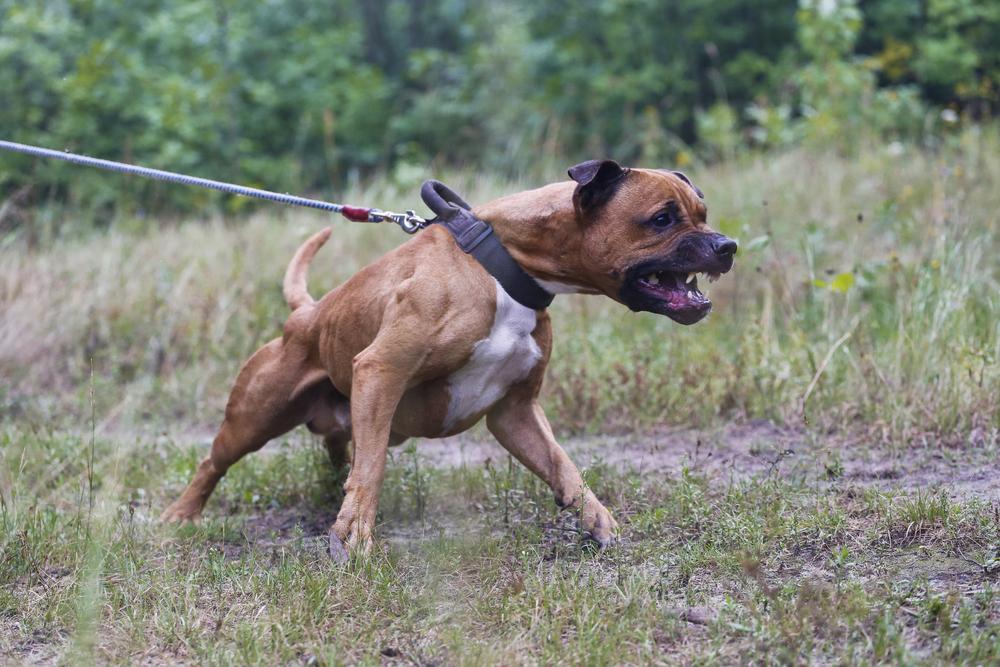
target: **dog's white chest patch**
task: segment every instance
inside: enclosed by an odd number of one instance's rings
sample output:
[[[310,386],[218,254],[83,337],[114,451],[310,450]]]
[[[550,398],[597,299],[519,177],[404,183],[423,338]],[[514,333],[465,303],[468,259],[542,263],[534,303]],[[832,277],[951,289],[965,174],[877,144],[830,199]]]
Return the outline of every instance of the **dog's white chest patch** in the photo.
[[[536,325],[536,311],[517,303],[495,279],[497,302],[494,322],[488,337],[477,342],[468,362],[448,378],[450,401],[444,427],[449,430],[460,421],[485,410],[498,401],[513,384],[524,379],[541,358],[541,351],[531,335]]]

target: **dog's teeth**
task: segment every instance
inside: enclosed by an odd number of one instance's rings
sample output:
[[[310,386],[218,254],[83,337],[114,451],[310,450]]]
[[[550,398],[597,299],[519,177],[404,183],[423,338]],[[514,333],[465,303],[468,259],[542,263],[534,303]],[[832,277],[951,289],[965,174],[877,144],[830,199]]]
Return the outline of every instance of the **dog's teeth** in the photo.
[[[689,273],[685,282],[688,284],[695,280],[697,274],[693,273]]]
[[[709,279],[708,277],[709,282],[713,283],[719,279],[720,275],[721,274],[714,273],[713,274],[709,274]]]
[[[649,274],[646,279],[648,283],[652,284],[653,285],[658,285],[659,283],[659,276],[656,274]]]

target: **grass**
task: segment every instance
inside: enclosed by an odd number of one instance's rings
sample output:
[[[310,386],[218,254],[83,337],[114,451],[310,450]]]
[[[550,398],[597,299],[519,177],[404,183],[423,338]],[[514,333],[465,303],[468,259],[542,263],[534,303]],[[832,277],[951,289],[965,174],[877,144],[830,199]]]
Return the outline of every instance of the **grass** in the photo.
[[[220,485],[201,526],[175,529],[153,520],[186,481],[217,423],[236,367],[254,348],[278,333],[286,313],[278,282],[297,243],[328,220],[308,213],[268,210],[246,220],[112,221],[100,229],[70,221],[0,241],[0,656],[11,662],[190,662],[216,664],[752,663],[992,663],[1000,659],[998,464],[1000,320],[995,213],[1000,207],[1000,134],[991,126],[952,136],[935,150],[871,145],[856,157],[796,149],[688,171],[708,196],[711,221],[743,243],[735,272],[710,289],[717,312],[691,329],[593,297],[559,297],[553,307],[556,342],[544,395],[547,412],[596,492],[624,526],[624,543],[602,554],[581,543],[573,517],[558,512],[547,489],[476,432],[445,444],[419,443],[394,450],[380,511],[377,553],[340,569],[327,560],[323,536],[340,502],[340,484],[311,435],[296,431],[237,465]],[[343,223],[314,266],[311,287],[317,294],[404,239],[396,230]],[[411,205],[417,183],[386,179],[350,193],[348,199],[398,209]],[[455,173],[445,179],[475,202],[531,185]]]
[[[1000,657],[1000,606],[995,569],[986,564],[1000,540],[1000,507],[979,499],[951,500],[941,490],[909,493],[841,482],[821,483],[822,464],[809,479],[777,473],[721,479],[694,462],[674,475],[638,475],[634,470],[593,465],[587,480],[626,525],[624,543],[603,554],[581,545],[572,517],[558,513],[542,483],[502,458],[490,465],[420,466],[420,452],[395,451],[381,508],[379,549],[371,558],[335,568],[326,557],[323,530],[336,514],[339,489],[318,445],[301,433],[284,439],[274,454],[252,457],[235,468],[216,494],[208,520],[198,527],[170,528],[152,519],[188,475],[197,450],[162,439],[136,442],[97,438],[93,511],[89,510],[85,436],[8,426],[3,435],[5,461],[4,546],[0,560],[0,651],[13,658],[47,661],[143,662],[373,664],[388,659],[424,664],[726,662],[991,662]]]
[[[836,426],[857,421],[885,440],[957,439],[997,429],[1000,417],[994,396],[999,386],[997,234],[993,221],[1000,204],[1000,138],[994,127],[971,129],[937,152],[873,146],[856,158],[804,151],[752,157],[692,174],[708,194],[711,222],[744,243],[735,271],[710,289],[717,311],[708,321],[688,329],[651,315],[632,315],[607,298],[561,297],[553,306],[556,343],[545,399],[555,425],[565,432],[614,431],[671,422],[704,426],[726,418],[765,418]],[[106,425],[213,428],[236,368],[259,344],[279,333],[287,311],[278,283],[296,245],[330,219],[281,208],[240,223],[213,219],[161,226],[123,219],[101,234],[62,225],[63,234],[30,251],[16,235],[0,251],[0,373],[9,380],[0,392],[0,414],[72,423],[89,411],[86,399],[93,364],[99,415]],[[311,286],[319,294],[405,238],[393,228],[337,223],[335,239],[316,261]],[[385,181],[346,197],[396,208],[412,205],[416,184]],[[457,175],[449,180],[476,202],[531,185]]]

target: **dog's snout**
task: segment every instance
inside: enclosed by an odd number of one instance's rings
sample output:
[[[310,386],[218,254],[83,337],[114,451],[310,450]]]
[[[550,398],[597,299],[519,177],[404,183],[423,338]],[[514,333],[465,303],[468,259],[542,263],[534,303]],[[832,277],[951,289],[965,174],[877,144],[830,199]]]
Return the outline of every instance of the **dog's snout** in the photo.
[[[713,241],[713,249],[716,254],[721,257],[731,257],[736,254],[738,247],[737,243],[734,240],[722,235],[718,235]]]

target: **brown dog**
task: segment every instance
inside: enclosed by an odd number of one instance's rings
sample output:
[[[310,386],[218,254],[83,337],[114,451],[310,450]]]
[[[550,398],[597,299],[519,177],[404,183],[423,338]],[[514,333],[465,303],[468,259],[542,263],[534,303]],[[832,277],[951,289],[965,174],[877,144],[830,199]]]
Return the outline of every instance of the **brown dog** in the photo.
[[[616,522],[585,484],[579,472],[556,441],[537,399],[552,345],[549,313],[522,306],[473,258],[461,251],[447,230],[435,224],[364,269],[316,302],[306,292],[307,265],[331,234],[329,228],[315,235],[297,251],[285,275],[284,294],[292,310],[281,337],[266,344],[246,362],[235,381],[219,433],[186,490],[164,513],[165,520],[196,520],[219,479],[237,460],[298,425],[324,435],[332,460],[346,464],[349,440],[354,451],[342,506],[330,532],[331,556],[346,557],[345,544],[352,549],[369,549],[389,446],[411,437],[441,437],[463,432],[486,415],[488,428],[505,448],[551,487],[560,506],[579,509],[583,530],[603,546],[611,542],[618,528]],[[731,269],[737,243],[709,229],[701,193],[680,172],[623,168],[610,160],[585,162],[568,170],[573,180],[502,198],[476,209],[476,216],[489,222],[513,258],[548,292],[604,294],[634,309],[664,314],[683,324],[696,323],[712,308],[697,287],[696,272],[714,277]]]

